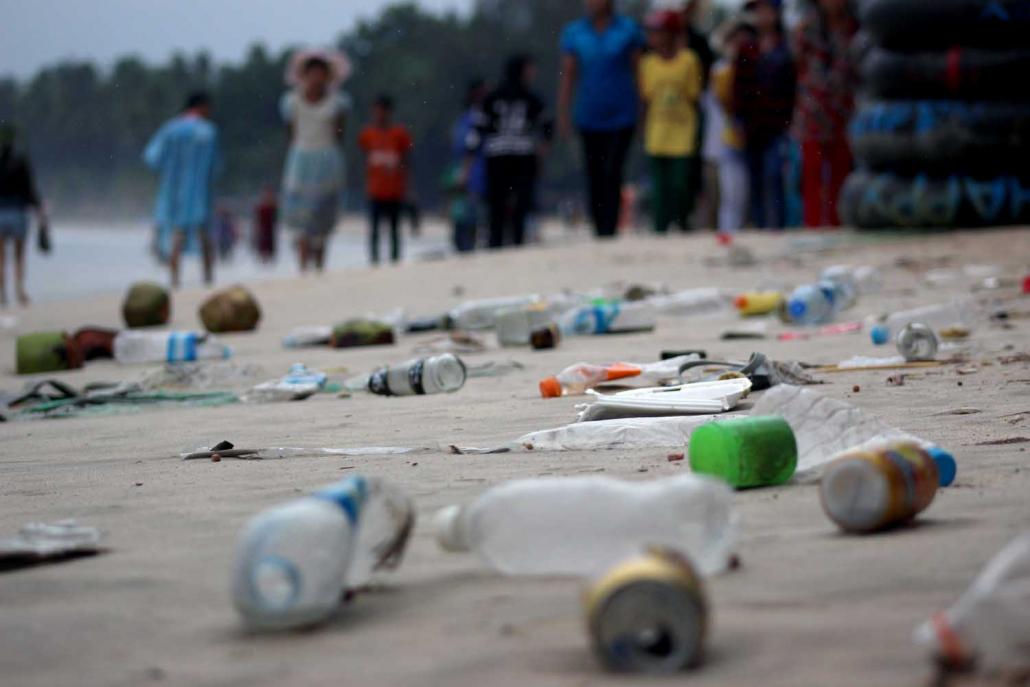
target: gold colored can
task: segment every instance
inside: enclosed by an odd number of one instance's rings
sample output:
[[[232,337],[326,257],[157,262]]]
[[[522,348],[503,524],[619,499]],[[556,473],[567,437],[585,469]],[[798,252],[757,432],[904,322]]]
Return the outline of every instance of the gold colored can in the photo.
[[[620,672],[659,674],[672,674],[697,665],[701,661],[708,624],[708,606],[701,579],[690,562],[683,556],[671,550],[653,549],[646,554],[618,565],[590,587],[583,596],[589,632],[594,652],[608,669]]]

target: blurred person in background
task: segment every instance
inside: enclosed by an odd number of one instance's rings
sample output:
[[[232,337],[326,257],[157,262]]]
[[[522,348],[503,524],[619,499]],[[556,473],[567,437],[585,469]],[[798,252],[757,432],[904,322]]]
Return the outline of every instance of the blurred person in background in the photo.
[[[283,96],[280,106],[282,117],[289,129],[290,145],[283,176],[283,223],[295,233],[300,272],[305,272],[312,265],[319,271],[324,270],[327,244],[338,218],[339,207],[345,184],[345,163],[341,148],[351,104],[349,96],[338,89],[352,71],[347,58],[338,52],[303,50],[293,56],[287,74],[287,81],[293,88]]]
[[[211,99],[205,92],[196,92],[189,97],[182,113],[162,126],[146,146],[143,157],[147,165],[159,174],[160,181],[155,214],[158,228],[158,251],[168,259],[173,289],[181,286],[180,263],[182,254],[202,253],[204,284],[211,285],[214,280],[214,249],[212,233],[213,195],[214,184],[221,165],[218,130],[211,120]]]
[[[17,132],[13,126],[4,123],[0,128],[0,307],[6,307],[8,303],[6,272],[6,254],[8,245],[13,245],[15,277],[14,281],[16,298],[23,307],[30,303],[25,288],[25,246],[29,228],[29,210],[35,213],[39,226],[41,246],[48,246],[48,219],[36,187],[30,162],[27,156],[16,150]]]
[[[802,19],[794,34],[794,48],[798,73],[798,94],[794,118],[794,133],[802,148],[802,172],[803,222],[808,228],[840,226],[837,200],[844,182],[852,167],[852,157],[847,137],[847,127],[855,109],[855,96],[858,83],[857,68],[851,56],[852,43],[858,30],[858,23],[851,0],[804,0]]]
[[[553,137],[553,122],[545,117],[545,106],[542,100],[532,89],[537,67],[528,55],[514,55],[507,61],[502,82],[484,101],[482,125],[470,141],[470,153],[475,156],[480,146],[486,161],[486,176],[490,223],[489,246],[495,249],[510,245],[520,246],[525,243],[527,219],[534,206],[540,154]]]
[[[386,219],[390,226],[391,262],[397,263],[401,260],[402,252],[400,228],[399,224],[402,206],[408,196],[408,164],[413,147],[413,142],[407,128],[393,122],[394,102],[391,96],[383,94],[377,97],[372,109],[372,123],[364,128],[359,137],[359,144],[366,156],[366,187],[369,201],[370,225],[369,247],[371,265],[378,265],[380,261],[379,239],[381,222]]]
[[[796,89],[796,72],[784,34],[781,13],[781,0],[749,0],[745,6],[747,20],[755,29],[755,37],[740,46],[735,63],[734,88],[734,109],[743,129],[746,155],[749,169],[751,218],[756,228],[783,229],[786,224],[785,171],[787,150],[790,143],[788,136],[794,109]]]
[[[704,4],[704,0],[688,0],[683,4],[682,15],[683,36],[686,48],[696,55],[700,63],[702,74],[702,97],[698,112],[698,119],[696,152],[690,157],[690,168],[688,176],[687,197],[687,211],[688,217],[692,215],[698,202],[713,204],[710,196],[717,195],[717,188],[710,188],[706,182],[705,163],[703,152],[704,142],[708,127],[706,108],[704,106],[705,95],[708,91],[710,82],[711,70],[716,60],[716,56],[706,35],[700,31],[697,27]]]
[[[489,91],[485,79],[475,78],[467,85],[463,113],[453,128],[452,139],[455,162],[448,185],[454,196],[451,203],[451,214],[453,225],[453,242],[455,250],[460,253],[474,252],[477,244],[481,210],[487,191],[486,163],[478,133],[483,124],[483,103]],[[471,146],[475,151],[470,157],[469,152]]]
[[[747,158],[745,153],[744,134],[736,113],[734,97],[735,67],[740,47],[755,40],[756,34],[750,26],[734,19],[721,30],[721,59],[713,66],[711,86],[722,127],[719,136],[716,155],[718,167],[719,192],[718,227],[721,236],[730,237],[744,227],[747,220],[750,189],[750,178]]]
[[[277,249],[276,231],[278,222],[278,201],[275,190],[272,186],[266,186],[254,210],[253,241],[255,251],[260,261],[264,263],[270,263],[274,261]]]
[[[618,227],[621,210],[624,169],[639,114],[638,89],[636,79],[639,59],[644,47],[644,37],[639,25],[630,18],[615,12],[614,0],[584,0],[585,16],[567,25],[562,33],[560,47],[562,55],[558,101],[559,129],[563,136],[570,135],[574,124],[581,136],[585,158],[589,203],[596,236],[603,238],[614,237]]]
[[[691,195],[686,191],[697,187],[691,181],[691,174],[700,172],[693,169],[692,161],[698,156],[699,102],[703,86],[703,67],[695,52],[682,46],[682,15],[677,11],[657,10],[648,15],[646,25],[651,51],[641,58],[639,78],[641,97],[646,109],[645,126],[645,151],[650,159],[652,190],[652,211],[655,232],[665,234],[673,223],[685,230],[690,228]]]

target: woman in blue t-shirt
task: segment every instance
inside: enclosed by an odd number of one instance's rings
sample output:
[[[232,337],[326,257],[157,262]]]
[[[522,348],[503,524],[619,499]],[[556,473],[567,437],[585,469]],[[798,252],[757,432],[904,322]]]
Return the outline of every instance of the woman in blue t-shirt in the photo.
[[[563,135],[568,135],[575,124],[582,138],[586,161],[591,213],[598,238],[615,236],[621,209],[623,171],[639,113],[638,92],[636,81],[637,63],[644,45],[643,34],[637,22],[614,11],[614,0],[585,0],[586,16],[569,24],[564,30],[561,39],[562,62],[559,98],[559,125]]]

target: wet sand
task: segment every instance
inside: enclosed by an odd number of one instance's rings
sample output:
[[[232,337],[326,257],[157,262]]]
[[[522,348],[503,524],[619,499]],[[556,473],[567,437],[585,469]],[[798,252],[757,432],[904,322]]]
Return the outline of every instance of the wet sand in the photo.
[[[574,420],[576,399],[539,400],[536,380],[579,360],[656,359],[661,349],[707,349],[713,358],[742,358],[757,349],[775,358],[830,364],[855,355],[893,355],[870,344],[866,334],[801,341],[719,341],[720,332],[739,321],[730,316],[713,319],[663,319],[655,334],[577,339],[549,354],[510,349],[468,357],[471,363],[514,358],[526,368],[504,378],[473,379],[455,396],[401,399],[323,396],[296,404],[157,410],[128,415],[0,424],[0,532],[14,532],[22,523],[73,517],[108,531],[109,555],[0,575],[0,684],[15,686],[92,685],[578,685],[638,683],[602,673],[589,653],[576,580],[507,579],[491,573],[473,557],[439,551],[427,523],[438,507],[470,499],[488,485],[526,476],[599,474],[635,480],[657,479],[688,469],[659,450],[457,456],[441,451],[385,458],[302,458],[272,462],[181,462],[178,451],[227,439],[247,446],[491,445]],[[930,674],[930,664],[910,640],[914,627],[954,600],[991,556],[1030,524],[1028,444],[980,445],[1030,435],[1030,364],[1000,364],[999,357],[1030,351],[1030,297],[1009,299],[1011,329],[982,326],[971,340],[973,370],[954,365],[910,375],[904,388],[886,386],[887,371],[826,375],[822,393],[845,399],[954,451],[960,474],[916,526],[874,537],[844,537],[823,517],[814,486],[745,491],[735,497],[742,524],[741,569],[709,581],[713,617],[707,662],[688,678],[693,685],[921,685]],[[714,285],[739,289],[805,282],[831,263],[873,264],[883,268],[888,288],[850,312],[855,319],[885,310],[937,302],[969,291],[969,280],[929,287],[922,272],[935,263],[1000,265],[1009,277],[1030,272],[1030,232],[1014,230],[901,238],[840,233],[830,249],[811,251],[825,240],[817,235],[747,236],[741,241],[760,261],[753,267],[731,268],[710,236],[624,239],[607,245],[577,244],[254,284],[266,316],[257,334],[228,337],[241,362],[260,364],[271,379],[300,359],[312,366],[360,371],[407,358],[429,335],[406,337],[396,347],[350,351],[285,351],[278,342],[290,328],[405,307],[410,315],[436,314],[468,298],[590,288],[614,281],[662,282],[675,289]],[[255,638],[242,632],[227,592],[235,536],[249,514],[355,472],[391,478],[415,497],[421,521],[402,569],[356,600],[327,628],[299,634]],[[55,302],[18,313],[18,330],[0,330],[0,389],[18,389],[26,380],[13,376],[14,332],[119,323],[119,297]],[[100,362],[58,377],[77,386],[92,380],[133,380],[147,370]],[[174,326],[194,328],[201,290],[176,296]],[[922,266],[915,270],[896,267],[901,256]]]

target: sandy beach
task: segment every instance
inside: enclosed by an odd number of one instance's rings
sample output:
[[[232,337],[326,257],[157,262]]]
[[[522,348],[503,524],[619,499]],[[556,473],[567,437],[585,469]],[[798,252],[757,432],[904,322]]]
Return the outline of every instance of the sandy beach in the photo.
[[[182,685],[553,685],[636,684],[637,680],[606,675],[590,655],[576,579],[508,579],[490,572],[475,556],[446,554],[436,546],[429,522],[437,508],[470,499],[490,485],[521,476],[598,474],[634,480],[653,480],[690,469],[663,450],[457,456],[438,449],[413,456],[352,459],[307,458],[262,462],[182,462],[178,452],[228,439],[242,446],[490,446],[574,421],[577,399],[540,400],[536,381],[577,361],[656,360],[663,349],[706,349],[714,359],[743,358],[757,349],[776,359],[831,364],[856,355],[891,356],[895,350],[873,348],[866,333],[801,341],[720,341],[720,333],[740,321],[730,315],[704,319],[663,318],[654,334],[573,339],[551,353],[507,348],[469,357],[469,363],[514,359],[526,368],[501,378],[472,379],[457,395],[398,399],[324,395],[295,404],[151,410],[131,414],[0,424],[0,534],[14,533],[25,522],[74,518],[107,531],[107,555],[0,575],[0,684],[12,687]],[[862,539],[841,535],[821,512],[816,487],[796,485],[738,493],[742,567],[708,582],[713,619],[707,661],[687,678],[694,685],[922,685],[932,672],[929,661],[912,643],[913,628],[955,600],[990,557],[1030,525],[1030,363],[1000,363],[1000,358],[1030,351],[1030,299],[1011,289],[986,293],[1013,314],[1007,326],[980,326],[969,342],[970,362],[912,373],[904,387],[888,387],[884,370],[828,375],[818,391],[854,404],[954,451],[960,467],[956,486],[943,491],[917,526]],[[730,267],[710,235],[565,245],[253,283],[265,314],[258,333],[227,337],[240,362],[260,365],[270,380],[294,362],[357,373],[406,358],[431,335],[407,336],[392,348],[284,351],[279,340],[292,328],[404,307],[409,316],[438,314],[467,299],[596,287],[613,282],[661,282],[676,290],[709,285],[742,290],[810,282],[828,264],[871,264],[883,269],[885,291],[862,300],[846,320],[969,294],[972,278],[930,286],[925,271],[997,264],[1008,278],[1030,273],[1030,231],[1005,230],[902,237],[870,234],[746,234],[740,241],[759,261],[754,267]],[[229,574],[237,532],[250,514],[357,472],[393,480],[416,500],[420,521],[403,566],[353,602],[330,626],[306,633],[256,637],[244,633],[229,599]],[[0,331],[0,389],[18,390],[27,380],[13,375],[15,335],[36,330],[120,325],[120,295],[54,302],[17,312],[17,328]],[[148,370],[104,361],[57,377],[75,386],[98,380],[134,380]],[[188,290],[175,297],[173,326],[195,329],[203,290]],[[1025,437],[1027,443],[984,444]]]

